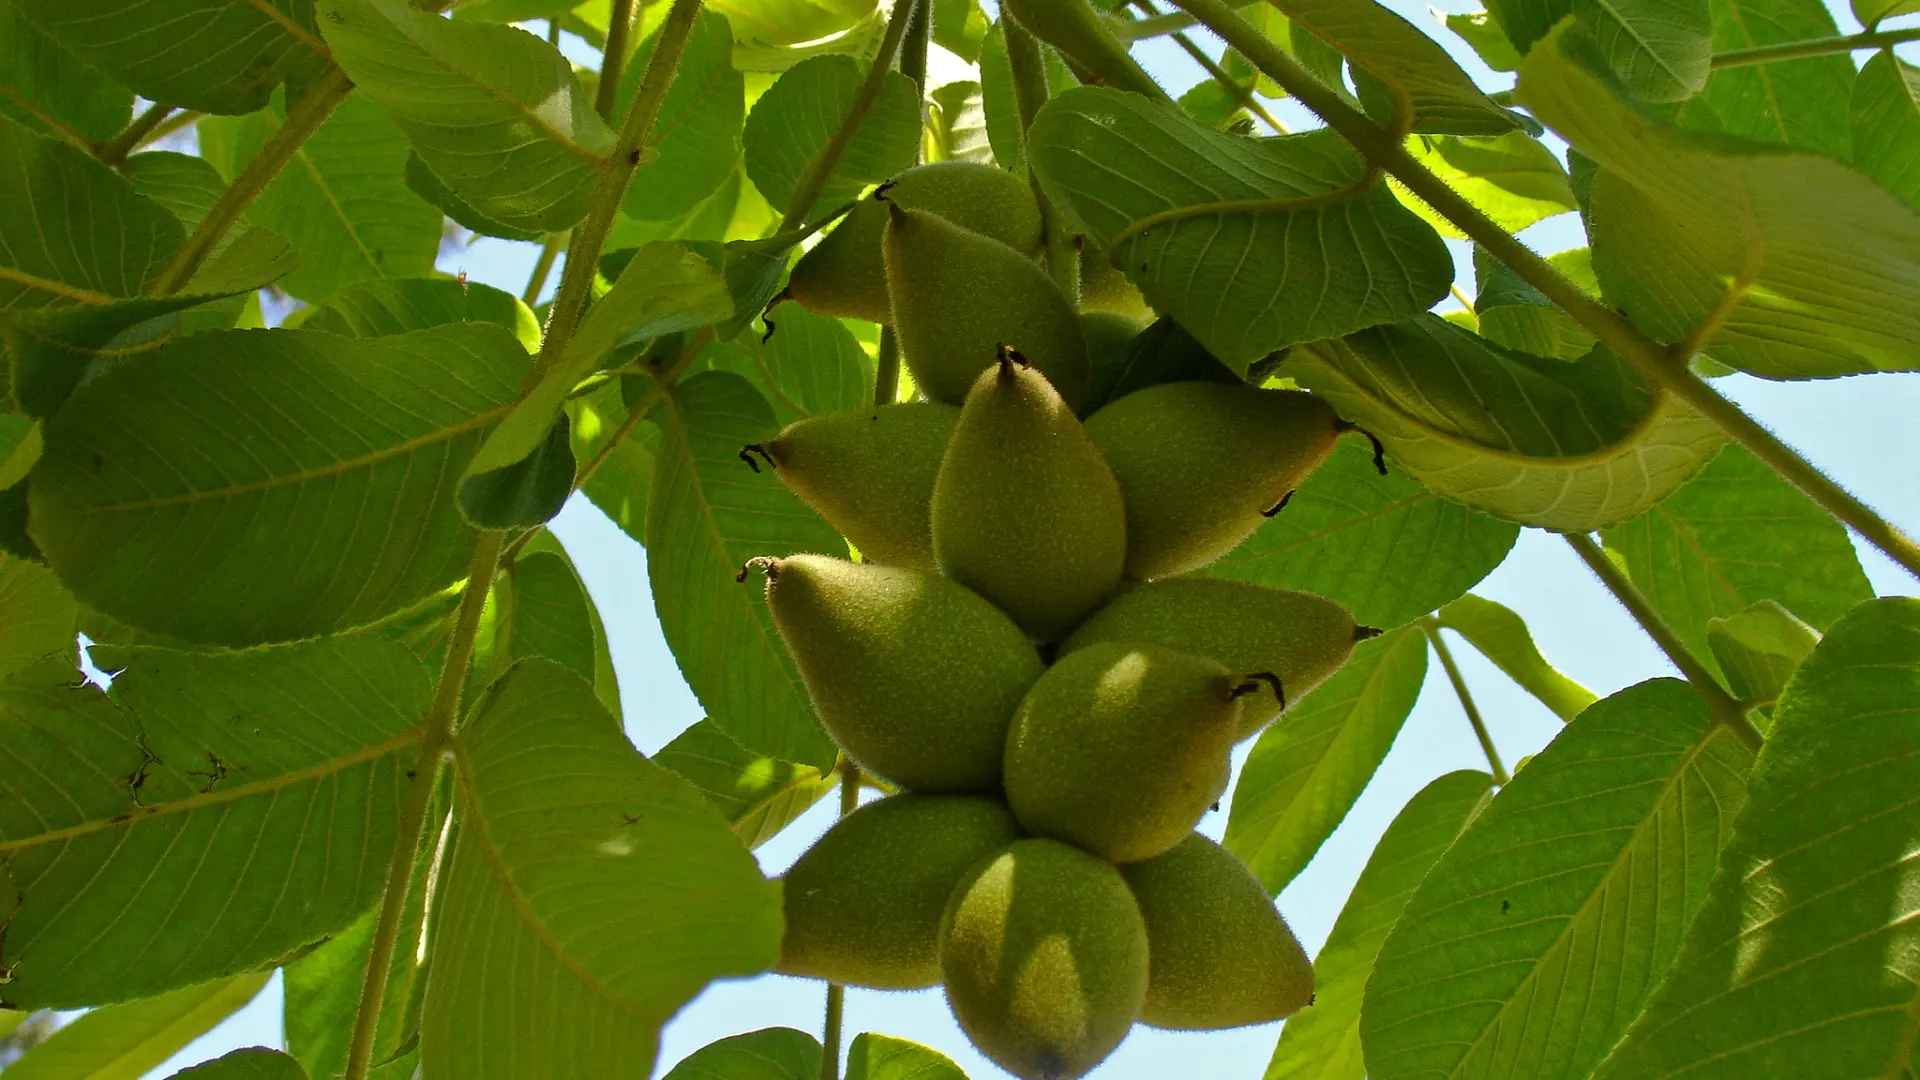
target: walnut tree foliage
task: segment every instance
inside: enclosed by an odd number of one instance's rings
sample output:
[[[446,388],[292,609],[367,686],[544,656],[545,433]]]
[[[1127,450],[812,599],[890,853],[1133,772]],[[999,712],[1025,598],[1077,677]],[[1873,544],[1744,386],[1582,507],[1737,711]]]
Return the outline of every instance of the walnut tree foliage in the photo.
[[[8,1077],[139,1076],[285,974],[288,1052],[239,1051],[181,1077],[490,1080],[650,1076],[661,1026],[712,981],[763,973],[780,955],[781,895],[750,854],[833,789],[836,756],[759,595],[734,577],[755,556],[848,550],[825,520],[737,455],[796,419],[903,395],[889,333],[777,303],[787,267],[853,201],[919,160],[970,159],[1028,176],[1043,200],[1049,273],[1151,321],[1103,384],[1114,393],[1194,373],[1309,389],[1380,441],[1384,478],[1355,434],[1249,540],[1203,572],[1322,594],[1384,632],[1259,739],[1231,796],[1226,843],[1275,895],[1305,867],[1373,777],[1437,657],[1465,697],[1448,644],[1471,644],[1567,725],[1519,770],[1452,773],[1404,799],[1315,962],[1319,1000],[1283,1026],[1267,1076],[1321,1080],[1914,1078],[1920,1065],[1920,601],[1872,595],[1848,530],[1920,576],[1920,547],[1727,401],[1713,380],[1735,370],[1782,382],[1920,369],[1920,73],[1897,54],[1912,1],[1853,0],[1864,34],[1844,35],[1822,0],[1506,0],[1420,28],[1370,0],[1103,4],[1084,41],[999,25],[973,0],[473,0],[0,0],[0,1040],[38,1010],[91,1010],[8,1065]],[[602,620],[546,522],[576,490],[644,546],[665,639],[708,715],[649,760],[626,741]],[[1563,534],[1681,671],[1599,700],[1544,659],[1518,614],[1468,591],[1504,560],[1521,527]],[[708,1045],[674,1073],[734,1079],[824,1075],[815,1037],[771,1027]],[[524,298],[434,270],[442,243],[475,233],[543,249]],[[1176,32],[1218,58],[1198,88],[1170,98],[1115,45]],[[959,1076],[933,1050],[871,1032],[850,1041],[848,1077]],[[1587,246],[1537,255],[1513,234],[1552,216],[1576,215]],[[922,93],[929,39],[978,71]],[[1467,45],[1513,85],[1478,86],[1437,40]],[[1287,95],[1325,124],[1279,132],[1268,105]],[[1458,281],[1445,238],[1472,243],[1472,276]],[[600,57],[583,68],[554,45],[562,31]],[[106,680],[76,671],[77,633]]]

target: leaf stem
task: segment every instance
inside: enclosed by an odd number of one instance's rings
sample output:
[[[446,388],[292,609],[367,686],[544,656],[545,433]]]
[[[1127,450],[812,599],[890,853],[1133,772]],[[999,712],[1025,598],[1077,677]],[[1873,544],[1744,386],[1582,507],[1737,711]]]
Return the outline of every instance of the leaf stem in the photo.
[[[136,147],[143,144],[143,140],[175,110],[173,105],[153,104],[118,133],[99,145],[95,154],[103,163],[117,168],[122,165],[130,152]]]
[[[1636,621],[1687,680],[1720,722],[1753,751],[1758,752],[1764,740],[1746,715],[1746,708],[1727,693],[1660,616],[1647,598],[1589,535],[1582,533],[1561,533],[1563,539]]]
[[[1041,187],[1029,152],[1025,149],[1026,133],[1038,112],[1050,96],[1046,61],[1035,38],[1011,18],[999,19],[1011,71],[1014,94],[1030,186],[1040,211],[1049,274],[1067,297],[1077,305],[1079,300],[1080,248],[1075,235]]]
[[[1252,86],[1243,85],[1202,49],[1184,31],[1175,31],[1171,35],[1176,44],[1210,75],[1215,83],[1223,89],[1238,103],[1278,134],[1288,134],[1288,129],[1260,102]],[[1151,0],[1131,0],[1150,19],[1162,14]]]
[[[605,161],[585,219],[572,231],[561,281],[549,314],[541,347],[524,387],[530,391],[564,352],[589,297],[599,255],[636,168],[693,29],[701,0],[675,0],[660,28],[656,46],[617,137],[612,153]]]
[[[619,84],[628,53],[627,43],[634,17],[634,0],[612,0],[608,29],[603,49],[602,64],[596,93],[595,108],[603,120],[611,123],[617,99]]]
[[[565,240],[564,234],[554,233],[546,238],[520,299],[530,308],[536,305],[539,297],[544,288]]]
[[[882,324],[876,366],[874,402],[877,407],[894,403],[898,399],[899,377],[901,360],[897,336],[892,326]]]
[[[899,50],[914,10],[927,0],[896,0],[877,52],[846,114],[826,145],[807,165],[798,181],[776,232],[788,232],[804,224],[811,209],[840,165],[855,136],[876,103]]]
[[[1716,53],[1711,56],[1711,66],[1715,69],[1781,61],[1837,53],[1880,48],[1920,40],[1920,26],[1892,30],[1863,32],[1855,35],[1833,36],[1778,43]]]
[[[1406,188],[1594,334],[1652,383],[1670,392],[1707,417],[1823,507],[1920,578],[1920,547],[1701,380],[1687,366],[1692,357],[1658,342],[1579,287],[1412,157],[1399,137],[1371,122],[1220,0],[1175,0],[1316,114],[1368,159],[1398,179]]]
[[[923,123],[925,114],[925,89],[931,29],[931,0],[912,0],[914,12],[908,24],[901,49],[899,67],[902,73],[916,84],[921,100]]]
[[[820,1076],[820,1080],[839,1080],[842,1049],[845,986],[838,983],[830,983],[827,987]],[[843,755],[838,766],[841,773],[841,783],[839,799],[839,817],[844,818],[858,807],[861,776],[859,767]]]
[[[355,87],[341,68],[332,65],[310,88],[277,131],[252,158],[192,232],[148,292],[153,296],[172,295],[187,284],[221,239],[242,216],[285,165]]]
[[[180,130],[192,126],[205,117],[205,113],[194,111],[180,111],[172,114],[145,135],[133,149],[142,149]]]
[[[1475,701],[1450,650],[1441,637],[1438,625],[1429,617],[1420,622],[1421,628],[1442,665],[1487,759],[1496,785],[1503,787],[1511,782],[1511,775],[1503,764]]]
[[[423,722],[421,746],[401,808],[379,914],[371,944],[349,1044],[344,1080],[365,1080],[370,1067],[374,1041],[407,894],[418,855],[420,834],[439,768],[455,724],[485,602],[501,552],[504,533],[485,530],[479,534],[431,708]]]

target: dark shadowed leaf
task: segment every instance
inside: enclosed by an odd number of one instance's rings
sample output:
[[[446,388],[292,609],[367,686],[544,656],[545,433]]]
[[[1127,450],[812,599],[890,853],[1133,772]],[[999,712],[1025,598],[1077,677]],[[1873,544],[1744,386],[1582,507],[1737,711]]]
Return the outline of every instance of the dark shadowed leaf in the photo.
[[[1588,709],[1527,764],[1465,831],[1428,874],[1379,952],[1360,1019],[1368,1076],[1380,1080],[1408,1077],[1490,1077],[1520,1074],[1540,1080],[1583,1079],[1637,1014],[1673,960],[1690,917],[1701,905],[1742,797],[1751,754],[1729,733],[1714,726],[1704,705],[1683,682],[1656,679],[1622,691]]]
[[[308,1080],[308,1074],[293,1057],[278,1051],[256,1046],[233,1051],[221,1057],[175,1073],[170,1080]]]
[[[1410,628],[1360,644],[1351,660],[1336,674],[1287,711],[1255,744],[1235,789],[1224,842],[1275,895],[1307,864],[1347,813],[1390,748],[1417,699],[1425,677],[1427,642],[1419,630]]]
[[[637,220],[660,221],[681,217],[708,198],[736,168],[741,154],[741,131],[745,112],[744,79],[732,66],[733,38],[726,19],[710,10],[699,15],[659,112],[641,164],[634,171],[623,205],[623,212]],[[613,122],[619,125],[649,65],[658,34],[645,40],[624,69]]]
[[[75,600],[46,567],[19,557],[0,555],[0,611],[6,614],[0,621],[0,677],[47,659],[73,659],[76,654],[76,624],[78,609]]]
[[[104,141],[116,133],[130,118],[134,95],[123,86],[104,78],[29,19],[23,17],[12,3],[0,7],[0,114],[41,134],[63,134],[83,140]]]
[[[357,338],[385,337],[462,322],[489,322],[512,332],[528,354],[537,351],[542,331],[533,313],[517,297],[488,285],[445,278],[417,278],[363,282],[343,290],[325,303],[309,310],[299,328]]]
[[[811,1034],[789,1028],[767,1028],[721,1039],[700,1048],[676,1064],[662,1080],[815,1080],[821,1069],[822,1047]]]
[[[821,152],[846,115],[864,76],[862,65],[851,56],[836,54],[809,58],[787,70],[755,103],[743,130],[746,175],[775,208],[785,211],[808,164]],[[914,164],[921,145],[919,96],[911,79],[890,72],[875,105],[861,125],[833,177],[805,216],[809,218],[857,196],[862,188],[882,181]]]

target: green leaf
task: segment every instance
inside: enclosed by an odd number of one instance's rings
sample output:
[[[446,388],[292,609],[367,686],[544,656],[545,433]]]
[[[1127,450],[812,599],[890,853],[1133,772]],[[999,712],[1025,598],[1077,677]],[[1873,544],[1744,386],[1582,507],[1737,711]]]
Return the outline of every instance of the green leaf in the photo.
[[[559,663],[587,682],[596,681],[596,627],[591,602],[573,567],[555,544],[556,550],[536,551],[524,555],[508,568],[490,593],[469,676],[469,689],[478,692],[506,672],[516,661],[537,657]]]
[[[1313,1006],[1287,1021],[1265,1074],[1265,1080],[1363,1080],[1365,1073],[1359,1031],[1362,999],[1378,950],[1421,880],[1472,817],[1486,805],[1491,778],[1483,772],[1465,770],[1448,773],[1432,781],[1406,804],[1377,843],[1314,963],[1315,992]]]
[[[1489,100],[1437,42],[1388,8],[1368,0],[1273,0],[1273,5],[1285,14],[1296,32],[1306,31],[1345,55],[1357,73],[1364,72],[1392,88],[1395,122],[1414,132],[1496,136],[1519,126],[1512,116]]]
[[[127,171],[136,192],[164,205],[188,229],[196,227],[225,191],[227,183],[211,163],[202,157],[168,151],[145,151],[126,158]]]
[[[1500,347],[1438,317],[1430,315],[1297,349],[1281,370],[1332,402],[1340,413],[1380,438],[1393,461],[1440,494],[1510,520],[1557,530],[1586,530],[1628,519],[1674,491],[1707,462],[1725,441],[1718,427],[1664,390],[1649,389],[1638,374],[1603,349],[1569,365]]]
[[[1888,50],[1872,56],[1860,71],[1853,87],[1850,107],[1852,160],[1858,167],[1888,191],[1920,210],[1920,72]]]
[[[1920,262],[1910,257],[1920,246],[1920,215],[1854,170],[1828,158],[1685,132],[1636,110],[1604,73],[1596,73],[1586,40],[1563,29],[1534,49],[1523,66],[1516,97],[1601,168],[1593,182],[1591,221],[1596,272],[1609,300],[1645,331],[1663,341],[1681,341],[1703,325],[1711,329],[1704,351],[1721,363],[1769,378],[1811,378],[1920,367]]]
[[[747,559],[803,552],[845,552],[844,541],[775,477],[751,472],[738,456],[742,445],[769,440],[777,431],[771,406],[743,379],[727,372],[700,372],[682,381],[652,414],[662,433],[646,526],[649,577],[664,636],[689,683],[715,725],[747,749],[779,759],[824,768],[835,762],[837,752],[818,724],[800,679],[770,619],[758,579],[742,583],[735,579]]]
[[[1683,682],[1661,679],[1628,688],[1589,708],[1520,771],[1431,869],[1382,947],[1365,995],[1361,1024],[1369,1078],[1482,1077],[1522,1073],[1538,1080],[1583,1079],[1636,1015],[1672,961],[1690,916],[1701,904],[1742,796],[1751,755],[1732,734],[1714,726],[1705,706]]]
[[[1439,625],[1456,631],[1513,680],[1553,711],[1562,721],[1570,722],[1599,698],[1593,692],[1553,667],[1539,652],[1525,621],[1515,612],[1501,604],[1470,593],[1442,607],[1436,614]]]
[[[1426,671],[1427,642],[1419,630],[1405,629],[1358,645],[1352,658],[1340,671],[1291,708],[1257,740],[1236,785],[1224,842],[1274,895],[1279,893],[1307,864],[1344,817],[1385,756],[1418,698]]]
[[[299,329],[356,338],[387,337],[464,322],[491,323],[512,332],[524,350],[531,354],[539,348],[542,328],[530,309],[515,296],[485,284],[441,278],[366,281],[337,293],[325,303],[309,310]]]
[[[476,234],[526,242],[542,242],[547,234],[539,229],[525,229],[503,224],[478,211],[439,179],[417,153],[410,150],[403,175],[409,189],[462,227]]]
[[[328,52],[315,29],[311,0],[259,0],[253,3],[207,4],[194,0],[102,0],[79,5],[56,0],[14,0],[18,14],[37,23],[81,59],[146,99],[204,112],[239,115],[263,108],[275,87],[288,78],[312,78],[324,63]]]
[[[1892,597],[1862,604],[1835,625],[1786,688],[1751,780],[1750,793],[1705,904],[1667,981],[1597,1075],[1608,1080],[1647,1080],[1684,1074],[1702,1080],[1766,1075],[1820,1077],[1900,1077],[1910,1073],[1920,993],[1909,964],[1920,944],[1911,880],[1916,838],[1920,832],[1920,601]]]
[[[284,291],[307,302],[322,302],[347,286],[370,279],[423,277],[431,271],[440,246],[442,213],[408,189],[403,176],[409,152],[406,139],[374,102],[355,94],[346,98],[300,147],[248,210],[249,220],[288,236],[301,257],[300,267],[279,282]],[[277,99],[273,107],[249,117],[241,128],[236,151],[249,161],[281,126],[285,114]]]
[[[931,35],[933,42],[970,64],[977,64],[985,40],[990,31],[990,24],[978,0],[932,0],[932,16]]]
[[[63,1007],[127,1000],[258,967],[352,923],[379,895],[402,790],[431,692],[422,666],[397,644],[360,636],[244,653],[181,653],[155,649],[95,648],[95,662],[118,672],[109,694],[76,677],[70,660],[20,673],[0,691],[1,744],[15,765],[0,776],[0,858],[22,898],[4,942],[14,979],[0,988],[0,1007]]]
[[[568,402],[575,459],[583,469],[607,452],[580,490],[633,541],[645,545],[645,524],[660,437],[659,427],[644,419],[635,421],[631,430],[610,452],[605,449],[631,416],[619,383],[610,383],[589,394]]]
[[[1681,111],[1680,122],[1686,126],[1782,144],[1846,161],[1849,153],[1849,103],[1856,70],[1844,52],[1796,58],[1785,62],[1739,65],[1716,69],[1697,98]],[[1708,0],[1712,16],[1715,53],[1835,36],[1841,33],[1823,0]]]
[[[731,739],[709,720],[704,718],[680,733],[656,754],[654,762],[673,771],[700,788],[750,849],[758,849],[839,784],[834,773],[752,753]]]
[[[671,220],[690,212],[725,182],[740,160],[742,127],[745,113],[744,78],[732,65],[733,37],[726,19],[710,10],[699,15],[654,124],[643,161],[634,172],[622,206],[624,214],[642,221]],[[640,47],[625,66],[613,123],[620,124],[649,64],[658,36],[656,31]]]
[[[221,1057],[175,1073],[170,1080],[308,1080],[308,1074],[293,1057],[278,1051],[256,1046],[233,1051]]]
[[[432,173],[482,215],[512,227],[542,231],[564,230],[584,217],[601,166],[615,139],[580,89],[569,64],[556,48],[520,29],[502,25],[448,20],[393,0],[321,0],[322,22],[335,59],[361,90],[388,114]]]
[[[863,65],[849,55],[835,54],[807,58],[786,71],[754,104],[743,131],[746,175],[773,206],[786,210],[809,163],[816,158],[846,117],[864,77]],[[897,72],[889,72],[871,111],[864,119],[835,172],[805,216],[809,219],[857,196],[864,187],[881,182],[915,163],[920,149],[920,98],[913,82]]]
[[[866,406],[873,384],[872,362],[850,330],[837,318],[816,314],[792,303],[780,305],[770,316],[771,335],[763,341],[738,340],[728,348],[714,351],[716,367],[743,375],[772,400],[776,418],[783,426],[805,416],[828,414]]]
[[[1446,26],[1461,38],[1488,67],[1495,71],[1510,72],[1518,69],[1521,55],[1500,25],[1486,10],[1473,12],[1446,14],[1443,20]]]
[[[926,1046],[882,1034],[867,1032],[855,1036],[849,1048],[845,1080],[967,1080],[965,1073],[946,1056]]]
[[[283,968],[284,1004],[282,1017],[286,1048],[310,1075],[333,1078],[344,1074],[350,1038],[378,913],[377,909],[366,914],[350,928]],[[417,1066],[417,1055],[399,1052],[398,1030],[407,1026],[405,1013],[417,980],[423,989],[426,969],[416,964],[421,927],[419,898],[412,893],[391,968],[372,1060],[398,1059],[370,1070],[371,1080],[409,1080]],[[421,870],[432,858],[431,848],[421,858]],[[427,834],[437,841],[441,831],[435,827]]]
[[[662,1080],[816,1080],[820,1072],[822,1048],[813,1035],[790,1028],[768,1028],[720,1039],[685,1057]]]
[[[934,89],[928,94],[932,106],[928,135],[937,152],[929,151],[929,160],[964,160],[982,164],[995,164],[995,159],[989,137],[983,96],[979,83],[957,80]]]
[[[1298,342],[1343,334],[1425,310],[1444,296],[1454,271],[1437,235],[1381,186],[1320,209],[1218,212],[1203,209],[1218,204],[1324,195],[1341,191],[1363,177],[1366,167],[1356,153],[1329,130],[1260,140],[1226,135],[1207,128],[1172,105],[1103,87],[1065,90],[1042,109],[1028,135],[1035,168],[1053,200],[1081,222],[1158,311],[1177,320],[1223,362],[1240,373],[1272,351]],[[1189,211],[1192,215],[1150,225],[1157,215]],[[1254,257],[1257,252],[1286,252],[1288,257]]]
[[[1872,27],[1887,19],[1920,10],[1920,0],[1852,0],[1852,10],[1855,16],[1864,26]]]
[[[1759,600],[1775,600],[1821,630],[1873,593],[1844,527],[1742,447],[1729,446],[1696,478],[1641,516],[1603,532],[1607,547],[1621,554],[1629,576],[1691,652],[1711,664],[1707,630],[1713,617],[1734,615]]]
[[[691,786],[635,752],[584,680],[558,665],[538,659],[521,662],[493,685],[455,741],[455,760],[464,813],[451,865],[437,887],[444,893],[422,1021],[420,1051],[425,1074],[482,1079],[552,1075],[557,1058],[580,1076],[646,1075],[654,1064],[658,1028],[712,979],[758,973],[777,960],[781,930],[779,885],[766,880],[708,802]]]
[[[1300,486],[1281,512],[1208,570],[1210,574],[1317,593],[1342,603],[1363,623],[1383,628],[1398,627],[1465,593],[1503,561],[1519,534],[1519,528],[1434,495],[1400,469],[1378,477],[1362,441],[1343,438],[1331,457]]]
[[[1712,0],[1573,0],[1572,7],[1612,69],[1636,97],[1649,102],[1683,101],[1700,91],[1709,79],[1713,39],[1713,20],[1707,6]]]
[[[507,331],[475,322],[399,336],[356,340],[310,331],[230,331],[200,334],[116,368],[85,385],[46,426],[46,452],[31,481],[31,529],[50,564],[83,603],[130,625],[209,643],[245,645],[335,632],[400,611],[461,577],[474,541],[454,504],[454,484],[490,424],[505,414],[525,373],[528,357]]]
[[[462,515],[476,528],[498,530],[538,527],[559,513],[571,493],[577,464],[572,454],[568,415],[561,411],[529,455],[500,468],[482,472],[469,471],[460,481],[458,500]]]
[[[47,568],[18,557],[0,556],[0,611],[7,613],[0,621],[0,677],[22,670],[44,659],[72,660],[77,656],[76,625],[79,610],[74,599]]]
[[[853,27],[874,12],[875,0],[709,0],[707,6],[725,16],[741,40],[780,46],[794,46],[819,40]]]
[[[598,366],[604,356],[618,346],[712,324],[734,312],[727,285],[711,258],[711,246],[674,241],[650,244],[633,254],[610,291],[591,306],[558,359],[488,438],[468,466],[468,478],[504,469],[522,461],[552,438],[555,420],[575,386]]]
[[[1479,334],[1496,344],[1538,356],[1577,361],[1591,351],[1597,339],[1559,307],[1477,246],[1474,254],[1477,294],[1475,305]],[[1590,249],[1578,248],[1549,255],[1547,261],[1593,295],[1600,291],[1593,275]]]
[[[0,114],[41,134],[55,133],[83,141],[104,142],[130,121],[133,93],[85,65],[72,53],[8,4],[0,7]]]
[[[10,1080],[138,1080],[253,999],[270,979],[271,971],[261,971],[192,986],[154,997],[96,1009],[76,1018],[6,1069]]]
[[[1716,659],[1732,693],[1744,701],[1770,701],[1776,699],[1795,670],[1817,646],[1822,635],[1775,601],[1760,601],[1733,615],[1709,619],[1707,636],[1712,655]]]
[[[1517,232],[1544,219],[1578,208],[1563,166],[1550,149],[1524,132],[1516,131],[1493,137],[1453,136],[1413,136],[1406,143],[1412,156],[1508,232]],[[1463,240],[1466,234],[1411,196],[1405,197],[1408,206],[1444,236]]]

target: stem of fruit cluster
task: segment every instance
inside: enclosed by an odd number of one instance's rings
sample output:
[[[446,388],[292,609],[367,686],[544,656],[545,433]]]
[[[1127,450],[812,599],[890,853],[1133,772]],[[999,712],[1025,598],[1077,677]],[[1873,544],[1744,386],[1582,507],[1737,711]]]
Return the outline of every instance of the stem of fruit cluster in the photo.
[[[353,90],[354,85],[342,69],[331,65],[288,115],[285,122],[246,165],[180,247],[148,292],[159,297],[177,292],[189,282],[224,235],[240,218],[305,142]]]
[[[642,157],[656,119],[690,37],[700,6],[700,0],[675,0],[659,30],[656,45],[618,135],[611,155],[602,163],[599,179],[586,216],[568,240],[569,253],[547,322],[541,348],[524,386],[529,391],[564,352],[589,296],[599,255],[634,171]]]
[[[1721,723],[1751,750],[1758,752],[1764,740],[1746,715],[1746,707],[1727,693],[1660,616],[1647,598],[1589,535],[1582,533],[1562,533],[1566,542],[1683,675]]]
[[[882,325],[876,362],[874,401],[876,407],[891,404],[897,400],[901,359],[897,335],[891,325]]]
[[[1711,66],[1715,69],[1772,62],[1861,50],[1876,49],[1920,40],[1920,26],[1893,30],[1865,32],[1853,35],[1824,37],[1759,46],[1716,53],[1711,57]]]
[[[564,234],[555,233],[546,238],[520,299],[530,308],[536,305],[539,297],[544,288],[565,240]]]
[[[101,162],[117,168],[122,165],[129,154],[137,146],[174,111],[173,105],[153,104],[124,128],[99,146],[95,154]]]
[[[1012,19],[1001,18],[1000,26],[1008,57],[1023,146],[1031,123],[1050,95],[1045,59],[1036,40]],[[1075,235],[1042,189],[1028,152],[1027,173],[1030,185],[1041,215],[1049,274],[1065,295],[1077,305],[1079,297],[1080,252]]]
[[[602,64],[595,96],[595,109],[602,119],[611,122],[617,101],[618,87],[627,56],[627,44],[634,16],[634,0],[612,0],[608,29],[603,50]]]
[[[820,1080],[839,1080],[842,1042],[845,986],[839,983],[830,983],[827,987],[820,1076]],[[839,799],[839,816],[843,818],[852,813],[858,806],[861,777],[859,767],[843,755],[838,765],[841,776]]]
[[[398,818],[393,849],[350,1038],[344,1080],[365,1080],[370,1067],[373,1044],[409,885],[413,877],[421,832],[438,771],[456,720],[486,598],[496,570],[505,534],[486,530],[479,535],[432,705],[422,725],[422,740]]]
[[[1658,342],[1575,284],[1412,157],[1399,138],[1360,114],[1222,0],[1175,0],[1333,128],[1367,159],[1399,180],[1407,189],[1603,341],[1647,379],[1705,415],[1816,502],[1920,578],[1920,547],[1813,466],[1689,370],[1691,356]]]
[[[784,232],[798,228],[805,222],[811,209],[840,165],[855,136],[876,103],[898,52],[914,9],[927,0],[896,0],[878,50],[845,116],[826,145],[808,164],[796,186],[777,231]]]
[[[1421,621],[1421,628],[1442,665],[1486,757],[1496,785],[1504,787],[1513,779],[1502,762],[1478,707],[1450,650],[1440,634],[1438,625],[1429,618]]]
[[[924,126],[925,106],[925,89],[931,31],[931,0],[913,0],[914,13],[906,29],[899,62],[900,71],[917,85],[922,101],[922,121]]]

